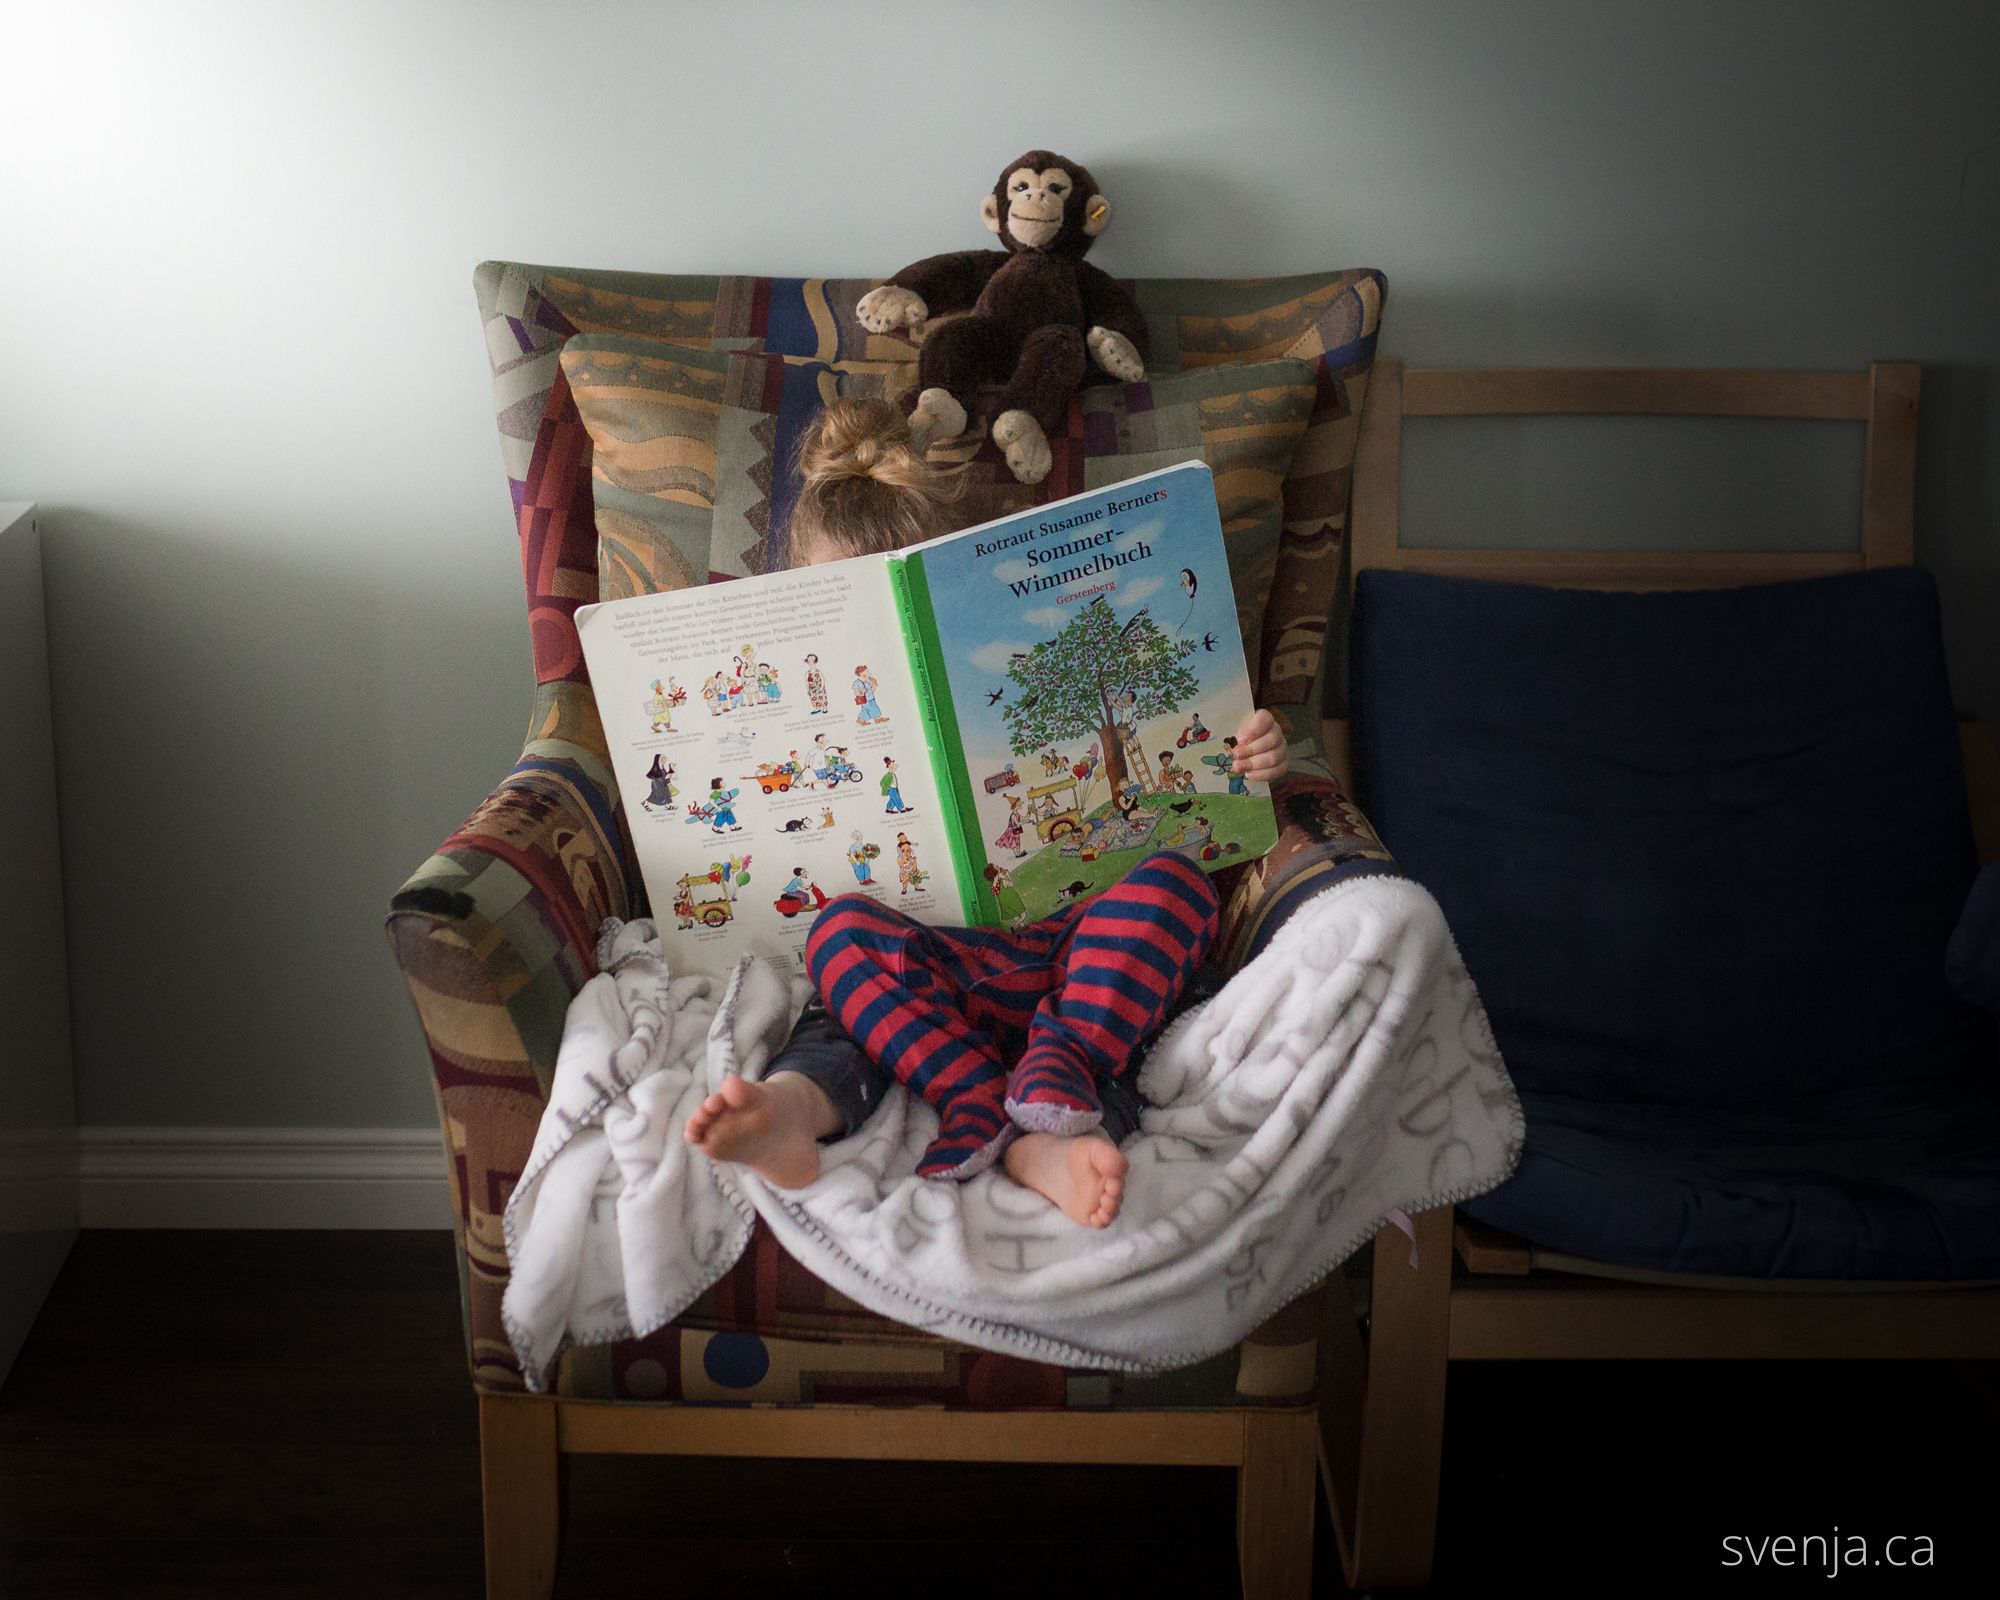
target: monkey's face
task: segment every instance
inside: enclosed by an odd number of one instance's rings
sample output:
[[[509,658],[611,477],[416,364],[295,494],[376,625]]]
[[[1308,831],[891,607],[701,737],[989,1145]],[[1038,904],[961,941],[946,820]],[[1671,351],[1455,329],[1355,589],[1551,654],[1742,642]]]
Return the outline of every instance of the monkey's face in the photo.
[[[1083,168],[1045,151],[1034,151],[1014,162],[982,204],[982,215],[989,230],[1000,236],[1010,250],[1047,250],[1068,247],[1080,255],[1109,222],[1110,206]]]

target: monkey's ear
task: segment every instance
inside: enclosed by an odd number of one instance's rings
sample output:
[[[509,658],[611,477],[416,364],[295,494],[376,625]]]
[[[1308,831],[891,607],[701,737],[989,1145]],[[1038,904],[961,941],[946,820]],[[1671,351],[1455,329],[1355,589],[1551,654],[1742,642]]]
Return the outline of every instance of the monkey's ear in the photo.
[[[1094,238],[1103,232],[1111,220],[1111,204],[1105,196],[1097,194],[1088,202],[1082,227],[1086,236]]]
[[[987,229],[997,235],[1002,230],[998,202],[993,193],[988,192],[981,203],[981,214]]]

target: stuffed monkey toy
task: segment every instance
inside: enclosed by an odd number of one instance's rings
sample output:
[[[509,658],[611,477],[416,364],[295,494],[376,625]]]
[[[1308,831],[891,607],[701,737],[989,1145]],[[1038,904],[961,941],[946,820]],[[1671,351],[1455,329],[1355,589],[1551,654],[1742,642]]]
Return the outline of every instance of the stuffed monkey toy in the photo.
[[[1111,206],[1083,166],[1046,150],[1032,150],[1010,163],[981,205],[984,222],[1006,248],[943,254],[911,264],[859,300],[857,318],[872,333],[919,327],[931,318],[965,312],[931,331],[919,351],[920,394],[909,423],[918,449],[962,433],[983,386],[1000,387],[989,430],[1017,481],[1038,484],[1053,465],[1047,435],[1062,423],[1070,398],[1086,377],[1087,361],[1123,382],[1143,380],[1148,345],[1145,325],[1133,300],[1109,275],[1081,259],[1110,220]]]

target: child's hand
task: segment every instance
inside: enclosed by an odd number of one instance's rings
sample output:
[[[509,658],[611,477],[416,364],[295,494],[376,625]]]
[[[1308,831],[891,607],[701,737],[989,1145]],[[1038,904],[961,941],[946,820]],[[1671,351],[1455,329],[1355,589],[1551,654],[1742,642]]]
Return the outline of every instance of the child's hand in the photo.
[[[1234,770],[1252,780],[1273,783],[1283,778],[1288,770],[1289,760],[1286,736],[1271,712],[1259,708],[1241,725],[1236,735]]]

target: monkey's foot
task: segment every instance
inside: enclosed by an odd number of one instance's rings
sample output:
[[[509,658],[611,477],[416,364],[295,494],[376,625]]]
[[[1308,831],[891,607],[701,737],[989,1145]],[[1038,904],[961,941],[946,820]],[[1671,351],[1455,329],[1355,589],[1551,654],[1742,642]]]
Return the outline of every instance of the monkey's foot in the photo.
[[[928,309],[924,299],[907,289],[885,284],[863,295],[856,306],[857,319],[868,332],[885,333],[906,326],[913,328],[928,319]]]
[[[936,440],[956,438],[965,431],[967,420],[965,408],[949,391],[941,387],[930,387],[921,392],[909,420],[912,443],[918,454],[923,454]]]
[[[992,424],[991,437],[1002,450],[1010,470],[1018,481],[1027,484],[1037,484],[1047,476],[1052,466],[1052,452],[1040,424],[1027,411],[1016,409],[1001,413]]]
[[[1136,348],[1127,337],[1107,327],[1092,327],[1086,337],[1088,351],[1099,367],[1108,374],[1125,382],[1141,382],[1145,376],[1145,366]]]

